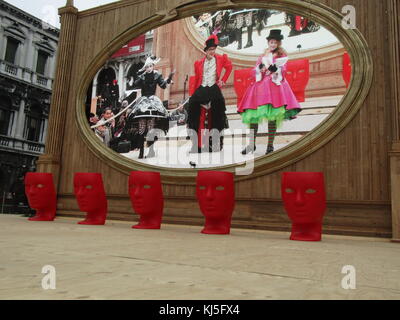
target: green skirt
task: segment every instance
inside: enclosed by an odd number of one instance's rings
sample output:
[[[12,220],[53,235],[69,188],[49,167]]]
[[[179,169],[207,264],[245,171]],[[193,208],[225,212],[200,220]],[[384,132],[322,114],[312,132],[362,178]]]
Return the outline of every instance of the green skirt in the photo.
[[[249,125],[252,124],[259,124],[265,121],[276,121],[276,128],[280,128],[284,120],[288,120],[295,116],[299,113],[301,109],[296,109],[286,110],[284,106],[275,108],[270,104],[260,106],[256,109],[247,109],[241,114],[242,122]]]

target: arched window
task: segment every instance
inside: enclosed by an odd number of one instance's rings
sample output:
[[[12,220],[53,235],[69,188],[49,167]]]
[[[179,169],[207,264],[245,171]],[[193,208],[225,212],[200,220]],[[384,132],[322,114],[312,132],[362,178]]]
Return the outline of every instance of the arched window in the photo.
[[[100,73],[98,77],[97,92],[97,96],[101,95],[103,97],[108,97],[110,94],[109,90],[110,91],[109,87],[116,78],[116,74],[113,68],[110,67],[103,69]]]
[[[30,141],[34,141],[38,142],[40,140],[42,123],[42,109],[39,103],[36,103],[31,106],[29,113],[27,113],[25,125],[24,136],[25,139]]]
[[[8,97],[4,96],[0,96],[0,135],[8,135],[10,127],[11,127],[10,122],[12,113],[11,108],[11,99]]]

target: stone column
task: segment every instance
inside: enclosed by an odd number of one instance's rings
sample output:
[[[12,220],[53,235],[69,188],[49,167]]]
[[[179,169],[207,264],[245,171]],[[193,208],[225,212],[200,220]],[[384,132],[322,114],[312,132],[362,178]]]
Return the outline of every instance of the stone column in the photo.
[[[18,139],[24,139],[23,134],[25,126],[25,117],[26,119],[25,111],[25,107],[26,103],[24,99],[21,99],[20,104],[19,110],[16,118],[16,122],[15,124],[16,128],[14,137]]]
[[[21,42],[21,43],[18,50],[19,52],[18,54],[17,65],[19,65],[19,67],[24,68],[26,67],[26,61],[28,53],[29,43],[29,38],[25,38],[23,42]]]
[[[48,120],[46,117],[44,120],[43,132],[42,141],[40,142],[45,143],[46,141],[47,132],[48,124]]]
[[[118,100],[124,92],[124,63],[122,60],[119,64],[118,77],[119,93],[119,95]]]
[[[49,55],[48,65],[49,65],[48,69],[48,73],[47,75],[50,79],[54,79],[55,75],[56,60],[56,56],[54,55],[50,56]]]
[[[390,60],[391,70],[389,70],[391,80],[389,84],[391,89],[391,99],[390,103],[392,107],[392,122],[387,124],[391,126],[391,135],[393,141],[391,151],[389,152],[390,166],[391,192],[392,218],[392,242],[400,242],[400,158],[400,91],[399,93],[400,81],[400,25],[399,19],[400,13],[400,3],[396,0],[387,0],[389,25],[388,44],[388,49],[390,53]]]
[[[34,32],[33,30],[29,30],[29,32],[28,36],[25,41],[26,41],[25,45],[27,50],[26,51],[26,55],[24,65],[26,68],[31,70],[36,71],[34,65],[34,57],[35,49],[33,43],[33,38]]]
[[[100,72],[101,71],[98,71],[93,80],[92,93],[92,99],[96,98],[97,94],[97,90],[98,76]]]
[[[5,56],[6,44],[7,43],[6,39],[4,35],[3,28],[0,28],[0,42],[4,45],[0,46],[0,59],[2,59],[3,60]],[[0,16],[0,26],[3,26],[3,18],[4,17]]]
[[[74,45],[76,33],[76,27],[78,15],[78,11],[73,5],[73,0],[68,0],[66,6],[59,9],[59,14],[61,18],[61,27],[57,57],[57,66],[55,80],[53,86],[47,134],[45,154],[39,157],[37,165],[38,172],[46,172],[53,173],[55,183],[58,187],[61,153],[65,128],[64,123],[64,117],[67,112],[69,90],[71,75],[72,64],[74,55]]]
[[[15,111],[13,111],[13,115],[12,126],[9,132],[11,137],[15,137],[18,124],[18,118],[19,112]]]

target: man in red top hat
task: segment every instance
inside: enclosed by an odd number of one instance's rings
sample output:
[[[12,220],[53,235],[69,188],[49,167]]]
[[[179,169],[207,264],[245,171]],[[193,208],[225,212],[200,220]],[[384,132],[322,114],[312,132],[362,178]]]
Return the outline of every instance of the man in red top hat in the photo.
[[[231,73],[233,65],[226,54],[220,55],[215,53],[218,43],[218,39],[216,35],[211,35],[206,42],[206,46],[204,49],[205,57],[199,60],[194,63],[195,75],[195,92],[190,98],[189,102],[188,119],[188,128],[193,130],[197,133],[197,137],[189,133],[192,143],[191,153],[201,152],[207,144],[205,137],[203,136],[204,130],[209,130],[216,129],[219,133],[226,128],[228,128],[228,121],[226,115],[226,109],[225,100],[222,94],[221,89],[225,84]],[[211,136],[209,139],[209,151],[220,151],[223,147],[223,137],[220,137],[218,148],[218,141],[213,142]],[[222,69],[225,69],[224,75],[222,77]]]

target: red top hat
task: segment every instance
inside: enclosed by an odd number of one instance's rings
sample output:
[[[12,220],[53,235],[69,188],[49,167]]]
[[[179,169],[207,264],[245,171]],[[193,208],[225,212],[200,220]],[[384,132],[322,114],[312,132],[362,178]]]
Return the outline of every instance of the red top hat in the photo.
[[[219,43],[218,37],[215,35],[211,35],[206,41],[205,43],[206,47],[205,46],[204,51],[206,51],[210,48],[213,47],[217,47]]]

